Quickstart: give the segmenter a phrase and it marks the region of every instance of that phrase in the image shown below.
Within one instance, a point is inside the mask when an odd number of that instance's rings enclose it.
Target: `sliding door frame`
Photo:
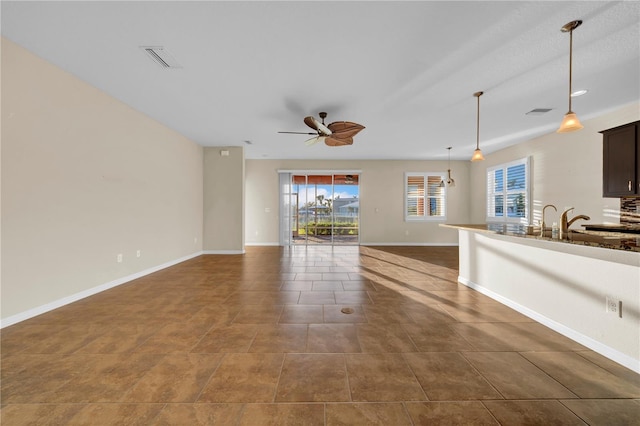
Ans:
[[[316,170],[303,169],[299,170],[278,170],[279,176],[279,186],[280,210],[279,224],[280,222],[279,243],[281,246],[310,245],[306,233],[304,244],[298,243],[294,243],[293,237],[294,227],[297,231],[297,225],[298,215],[296,209],[300,195],[294,192],[293,176],[306,176],[305,182],[308,182],[308,176],[331,176],[332,200],[335,195],[335,175],[348,175],[357,176],[358,192],[358,207],[357,220],[358,226],[357,241],[354,243],[336,244],[332,228],[330,246],[339,245],[359,245],[361,232],[360,209],[360,205],[361,198],[360,187],[362,180],[362,174],[361,170],[350,169],[344,170]],[[332,209],[332,227],[333,227],[335,215],[335,209]]]

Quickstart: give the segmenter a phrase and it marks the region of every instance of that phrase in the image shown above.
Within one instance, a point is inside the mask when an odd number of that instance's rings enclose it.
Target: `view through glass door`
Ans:
[[[291,174],[290,208],[291,216],[290,220],[291,238],[290,242],[295,245],[330,244],[359,244],[359,176],[355,174],[326,174],[322,175],[302,174]]]

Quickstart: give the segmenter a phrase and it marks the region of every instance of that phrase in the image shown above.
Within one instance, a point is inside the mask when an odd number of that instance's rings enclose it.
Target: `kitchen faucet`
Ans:
[[[579,219],[590,220],[590,217],[585,215],[579,215],[575,216],[569,221],[567,216],[570,211],[575,209],[572,207],[564,211],[561,215],[561,220],[560,239],[564,239],[568,236],[569,228],[575,221]]]
[[[550,204],[548,204],[544,206],[542,210],[542,219],[540,236],[543,237],[544,237],[545,227],[546,226],[545,221],[545,209],[548,207],[552,207],[557,213],[557,209],[554,205]]]

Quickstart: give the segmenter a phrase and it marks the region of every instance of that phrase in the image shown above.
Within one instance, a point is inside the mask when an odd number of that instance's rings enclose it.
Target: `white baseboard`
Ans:
[[[28,310],[0,320],[0,329],[34,317],[77,301],[104,291],[158,271],[183,262],[203,254],[203,252],[197,252],[162,264],[100,285],[71,295],[37,307]]]
[[[411,246],[432,246],[436,247],[449,246],[453,246],[457,247],[459,243],[425,243],[403,242],[396,242],[398,243],[392,242],[361,242],[360,245],[365,246]]]
[[[517,303],[463,277],[459,276],[458,282],[483,294],[503,304],[569,338],[618,363],[640,374],[640,360],[631,357],[594,339],[542,315],[537,312]]]
[[[418,243],[396,242],[386,242],[382,243],[368,242],[365,243],[361,242],[358,244],[346,244],[344,245],[361,246],[437,246],[453,246],[457,247],[459,243]],[[244,246],[277,246],[281,245],[277,242],[267,242],[263,243],[259,242],[246,242]],[[205,250],[205,254],[229,254],[227,253],[222,253],[214,252],[210,253]],[[290,246],[303,246],[303,244],[293,244]],[[313,246],[321,246],[324,244],[313,244]],[[328,246],[331,244],[325,244]]]
[[[245,254],[245,250],[244,249],[242,250],[206,250],[202,252],[202,254],[209,255],[228,255],[241,254]]]

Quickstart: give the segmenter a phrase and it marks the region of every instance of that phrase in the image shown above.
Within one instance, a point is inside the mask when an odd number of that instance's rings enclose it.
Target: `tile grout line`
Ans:
[[[274,388],[273,397],[271,402],[275,404],[279,402],[276,401],[277,398],[277,394],[282,376],[283,371],[287,356],[287,353],[282,353],[282,356],[283,355],[277,382],[275,387]]]

